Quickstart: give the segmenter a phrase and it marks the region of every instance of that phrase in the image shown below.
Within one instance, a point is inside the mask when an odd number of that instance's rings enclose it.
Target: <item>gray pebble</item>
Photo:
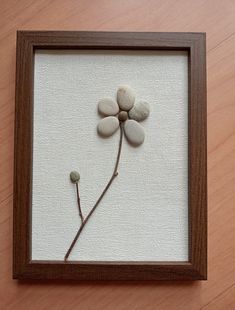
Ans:
[[[106,97],[101,99],[98,104],[98,111],[102,114],[106,116],[110,116],[115,115],[119,112],[119,107],[117,103],[112,98]]]
[[[121,110],[128,111],[133,107],[135,100],[135,95],[133,90],[128,86],[120,86],[117,92],[117,99],[119,106]]]
[[[139,123],[134,120],[127,120],[125,123],[124,128],[125,134],[128,141],[135,146],[141,145],[144,141],[145,137],[145,133],[143,128]]]
[[[79,181],[80,179],[80,174],[76,171],[72,171],[70,174],[70,176],[71,182],[75,183]]]
[[[116,117],[112,116],[109,116],[104,118],[98,123],[97,130],[100,135],[104,137],[108,137],[112,135],[115,131],[116,132],[119,127],[119,121]]]
[[[140,101],[136,102],[132,109],[129,112],[129,117],[134,120],[138,121],[142,121],[146,119],[149,115],[150,111],[150,107],[148,103],[144,101]]]

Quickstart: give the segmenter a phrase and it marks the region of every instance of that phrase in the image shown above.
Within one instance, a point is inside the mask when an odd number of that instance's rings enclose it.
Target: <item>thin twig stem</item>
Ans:
[[[119,143],[118,152],[114,169],[111,177],[109,181],[98,199],[85,219],[83,220],[81,225],[77,233],[68,250],[64,258],[64,261],[67,261],[68,258],[80,235],[89,219],[97,207],[107,191],[111,185],[113,181],[118,174],[118,171],[117,171],[120,159],[122,145],[123,135],[123,123],[121,123],[120,126],[120,138]]]
[[[80,219],[81,217],[81,221],[83,224],[84,220],[84,219],[81,208],[80,199],[79,191],[78,182],[76,182],[76,187],[77,197],[77,201],[79,213]]]

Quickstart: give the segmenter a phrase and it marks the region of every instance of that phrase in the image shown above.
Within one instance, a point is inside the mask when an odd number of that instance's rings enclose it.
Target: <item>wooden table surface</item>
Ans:
[[[139,309],[143,310],[158,309],[203,309],[207,310],[223,309],[230,310],[235,309],[235,142],[235,1],[231,0],[154,0],[47,0],[0,0],[0,309],[100,309],[104,310]],[[12,216],[14,109],[16,29],[41,30],[77,30],[132,31],[202,31],[207,33],[208,115],[208,170],[209,202],[209,280],[205,282],[110,283],[42,282],[28,282],[20,283],[11,279],[12,267]]]

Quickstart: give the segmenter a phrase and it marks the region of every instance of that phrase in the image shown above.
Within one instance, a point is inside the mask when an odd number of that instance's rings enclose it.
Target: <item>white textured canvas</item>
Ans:
[[[35,54],[34,97],[33,181],[32,206],[32,260],[62,260],[80,225],[80,221],[76,200],[75,186],[70,182],[69,176],[70,170],[77,170],[81,173],[80,190],[82,210],[87,214],[103,190],[112,173],[116,157],[119,138],[118,131],[111,138],[103,139],[97,135],[96,126],[101,117],[97,114],[97,104],[99,99],[105,96],[115,97],[118,85],[128,84],[135,90],[137,98],[147,100],[152,108],[149,118],[142,123],[146,134],[145,143],[137,149],[131,146],[124,140],[118,176],[86,226],[69,259],[73,260],[104,261],[188,261],[188,180],[187,135],[188,121],[187,117],[188,87],[188,58],[186,52],[158,51],[48,51],[38,50]]]

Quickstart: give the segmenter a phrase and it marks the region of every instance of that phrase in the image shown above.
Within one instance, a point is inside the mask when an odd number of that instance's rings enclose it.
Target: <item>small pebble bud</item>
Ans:
[[[80,174],[76,171],[72,171],[70,174],[70,178],[72,183],[77,183],[78,182],[80,178]]]

